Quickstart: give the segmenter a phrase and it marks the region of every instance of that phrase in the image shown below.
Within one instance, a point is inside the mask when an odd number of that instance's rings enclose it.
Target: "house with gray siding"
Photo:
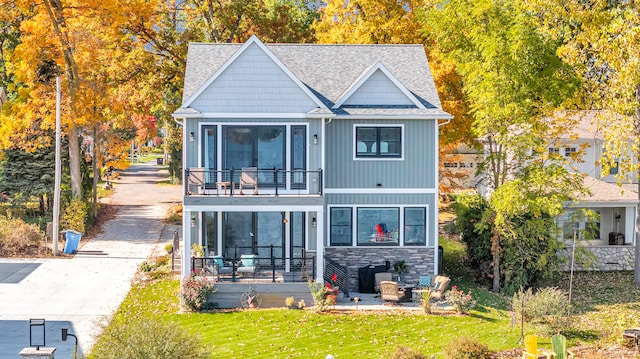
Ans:
[[[407,281],[417,281],[420,275],[432,275],[438,272],[438,127],[452,117],[442,109],[422,45],[360,45],[264,44],[255,36],[243,44],[193,43],[189,45],[182,105],[172,116],[183,125],[184,198],[183,203],[183,258],[193,258],[190,243],[204,248],[204,261],[183,260],[181,276],[186,277],[195,267],[206,266],[211,257],[231,283],[249,282],[254,287],[267,277],[271,288],[294,288],[298,281],[306,291],[306,279],[322,282],[336,273],[342,292],[358,291],[360,268],[404,260],[408,265]]]

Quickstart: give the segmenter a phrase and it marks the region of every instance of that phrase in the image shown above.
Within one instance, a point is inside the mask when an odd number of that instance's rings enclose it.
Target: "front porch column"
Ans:
[[[316,255],[316,271],[317,275],[316,280],[317,283],[324,283],[324,277],[323,279],[324,269],[324,249],[325,245],[324,236],[324,212],[321,210],[316,212],[316,219],[317,223],[316,232],[316,238],[317,242],[316,247],[317,248]]]
[[[635,233],[636,217],[635,219],[636,212],[636,208],[631,206],[625,208],[625,227],[624,231],[625,239],[625,243],[632,243],[630,244],[636,243],[635,238]]]
[[[192,239],[192,233],[194,228],[191,227],[191,218],[196,214],[191,211],[186,211],[186,209],[183,213],[183,227],[182,225],[183,233],[183,243],[181,277],[181,281],[190,275],[192,269],[191,266],[191,255],[190,250]]]

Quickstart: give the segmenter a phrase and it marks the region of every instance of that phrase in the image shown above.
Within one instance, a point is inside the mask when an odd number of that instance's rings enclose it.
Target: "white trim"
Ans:
[[[208,112],[203,114],[199,117],[206,118],[227,118],[232,119],[243,118],[256,119],[260,118],[275,119],[307,119],[307,113],[276,113],[240,112]]]
[[[325,247],[338,248],[424,248],[433,248],[437,250],[438,242],[438,238],[434,236],[434,246],[429,245],[429,239],[428,235],[430,228],[430,204],[423,204],[337,204],[327,205],[327,213],[326,233],[328,233]],[[399,238],[398,245],[358,245],[357,232],[357,208],[391,208],[399,210],[399,231],[398,236]],[[351,246],[332,246],[330,237],[331,211],[332,208],[350,208],[352,215],[352,242]],[[404,245],[404,212],[405,208],[425,208],[425,245]],[[435,226],[437,234],[437,217],[434,222]]]
[[[182,107],[187,107],[196,99],[228,68],[253,44],[257,45],[299,88],[301,90],[320,108],[327,108],[321,100],[310,91],[308,87],[303,84],[272,52],[259,40],[257,36],[253,35],[219,68],[185,103],[183,103]]]
[[[436,156],[435,157],[433,174],[434,176],[434,183],[436,184],[435,191],[435,210],[434,208],[436,226],[432,229],[435,240],[434,241],[434,269],[433,273],[436,275],[440,273],[440,269],[438,268],[439,258],[438,248],[439,248],[438,224],[439,210],[439,179],[439,134],[440,124],[435,122],[434,130],[435,138],[433,147],[434,147]],[[429,212],[429,208],[427,208],[427,219]],[[447,122],[451,120],[447,120]]]
[[[366,124],[354,123],[352,126],[352,149],[353,161],[404,161],[405,147],[405,129],[404,124]],[[372,156],[364,157],[357,157],[357,148],[356,129],[359,127],[372,127],[376,128],[383,127],[400,127],[401,131],[401,153],[400,157],[370,157]]]
[[[199,205],[184,205],[184,211],[210,211],[233,212],[281,212],[285,211],[298,212],[305,212],[309,211],[314,212],[320,212],[324,210],[324,206],[304,205],[284,205],[280,204],[266,205],[262,205],[258,206],[249,204],[245,205]]]
[[[373,187],[371,188],[325,188],[323,193],[328,194],[437,194],[437,188],[383,188]]]
[[[360,89],[365,82],[367,82],[376,71],[380,70],[415,106],[422,109],[426,108],[402,83],[379,61],[378,61],[362,73],[356,80],[340,97],[332,108],[337,109],[341,107],[356,91]]]

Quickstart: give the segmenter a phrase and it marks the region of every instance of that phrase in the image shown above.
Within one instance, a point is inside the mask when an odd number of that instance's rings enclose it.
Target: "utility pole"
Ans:
[[[61,109],[60,111],[61,103],[61,94],[60,75],[57,73],[56,80],[56,118],[55,125],[56,129],[55,146],[55,168],[53,218],[52,243],[53,251],[53,255],[56,256],[58,252],[59,221],[60,213],[60,198],[61,176]]]
[[[640,202],[636,206],[636,226],[635,231],[634,272],[634,284],[636,287],[640,287],[640,245],[639,241],[640,231]],[[636,105],[636,136],[640,136],[640,131],[637,130],[640,128],[640,84],[638,84],[635,89]],[[638,182],[638,197],[640,201],[640,171],[639,171],[637,180]],[[640,157],[640,154],[637,155]]]

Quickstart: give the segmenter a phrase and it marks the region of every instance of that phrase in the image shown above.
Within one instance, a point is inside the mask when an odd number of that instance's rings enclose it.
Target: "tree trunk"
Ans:
[[[79,140],[78,129],[74,126],[70,126],[67,131],[68,131],[69,148],[69,161],[70,173],[72,189],[72,197],[75,199],[82,199],[82,183],[80,165],[80,145]]]
[[[492,239],[492,243],[491,250],[493,257],[493,263],[492,261],[493,269],[493,281],[492,290],[495,294],[500,292],[500,272],[499,268],[500,262],[500,246],[499,239],[500,239],[499,235],[494,233]]]
[[[100,162],[98,156],[99,152],[97,148],[98,144],[98,125],[94,125],[93,142],[92,159],[93,177],[92,185],[93,195],[93,215],[96,219],[98,215],[98,202],[97,204],[98,197],[97,192],[98,186],[98,182],[100,179]]]

